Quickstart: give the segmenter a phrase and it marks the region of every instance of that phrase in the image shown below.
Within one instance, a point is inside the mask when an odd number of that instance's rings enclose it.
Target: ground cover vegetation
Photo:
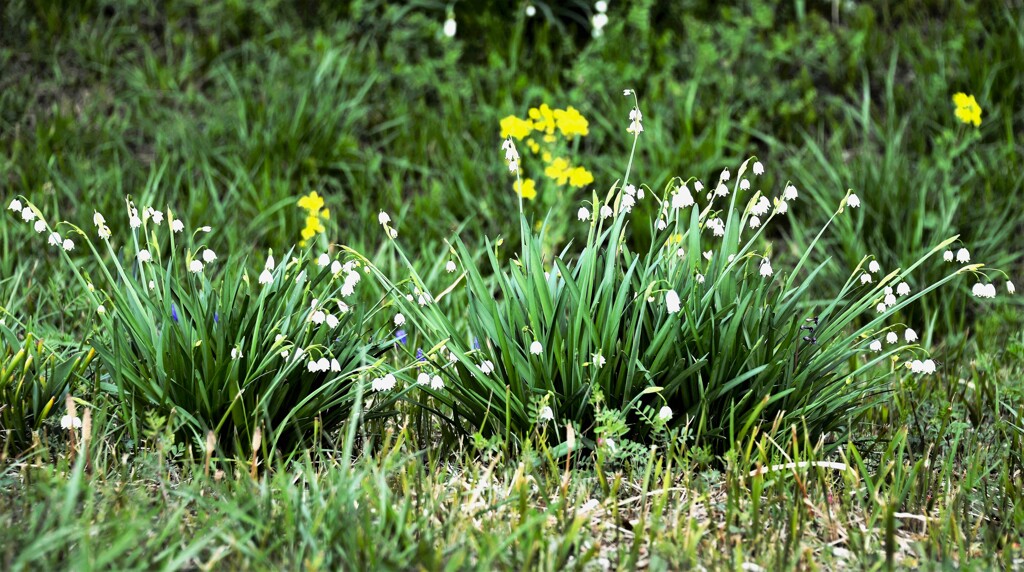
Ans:
[[[617,569],[1022,568],[1024,527],[1024,319],[1014,283],[1021,269],[1024,106],[1024,6],[1019,2],[654,2],[139,2],[12,1],[0,7],[0,558],[7,569]]]

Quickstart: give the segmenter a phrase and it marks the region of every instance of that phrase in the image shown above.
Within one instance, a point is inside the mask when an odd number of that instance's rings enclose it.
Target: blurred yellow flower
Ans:
[[[523,120],[515,116],[511,115],[500,120],[501,136],[503,138],[513,137],[518,140],[521,140],[532,132],[534,128],[534,122],[531,120]]]
[[[583,187],[594,182],[594,178],[592,174],[583,167],[579,166],[571,170],[568,174],[569,184],[578,188]]]
[[[583,136],[589,135],[588,122],[573,106],[569,106],[564,110],[555,110],[553,115],[558,129],[565,137],[570,138],[576,135]]]
[[[319,196],[317,192],[313,191],[309,195],[301,197],[298,202],[298,206],[308,211],[316,213],[323,207],[324,203],[323,198]]]
[[[956,106],[955,115],[962,122],[966,124],[972,124],[976,127],[980,126],[982,111],[974,96],[960,92],[953,95],[953,101]]]
[[[529,117],[533,119],[534,128],[538,131],[543,132],[549,135],[553,134],[556,128],[556,122],[553,110],[545,103],[538,108],[531,108],[528,112]]]
[[[516,181],[514,184],[514,190],[525,199],[530,200],[534,199],[537,195],[537,193],[534,180],[528,178],[521,181]]]
[[[324,200],[315,191],[307,195],[300,198],[297,204],[307,212],[305,225],[300,234],[301,237],[300,246],[305,247],[310,239],[318,234],[327,231],[321,220],[329,220],[330,216],[329,209],[323,208]]]
[[[559,185],[564,185],[568,181],[569,175],[571,169],[567,160],[563,158],[556,158],[546,167],[544,173],[548,178],[553,180]]]

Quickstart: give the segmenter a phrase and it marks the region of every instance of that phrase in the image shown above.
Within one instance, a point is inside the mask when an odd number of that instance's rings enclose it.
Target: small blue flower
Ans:
[[[400,343],[404,345],[407,341],[407,334],[404,329],[400,329],[396,331],[396,336],[397,336],[396,340]]]
[[[215,313],[214,318],[214,322],[215,324],[219,323],[219,314],[216,310]]]
[[[426,360],[424,352],[422,348],[417,348],[416,355],[417,361],[421,362],[425,362],[428,360]]]
[[[480,349],[481,347],[478,338],[474,336],[472,344],[474,350],[475,349]]]
[[[171,304],[171,317],[176,324],[179,320],[177,312],[176,306],[173,301]]]

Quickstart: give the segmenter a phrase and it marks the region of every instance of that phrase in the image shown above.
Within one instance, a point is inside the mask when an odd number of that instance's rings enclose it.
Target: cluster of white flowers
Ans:
[[[980,283],[976,283],[972,288],[972,295],[976,297],[989,298],[995,298],[996,294],[996,289],[994,284],[990,283],[986,284]]]
[[[943,260],[947,262],[953,262],[955,257],[956,263],[966,263],[970,261],[970,252],[965,248],[961,248],[955,253],[951,250],[946,250],[943,254]]]
[[[325,357],[322,357],[318,360],[310,360],[307,367],[308,371],[312,373],[321,372],[340,372],[341,368],[340,364],[336,358],[333,358],[329,360]]]
[[[922,360],[915,359],[907,365],[913,373],[924,374],[934,374],[936,371],[936,365],[934,361],[930,359]]]
[[[719,218],[715,217],[710,219],[706,221],[705,226],[711,230],[714,236],[719,237],[724,236],[725,232],[725,223]]]
[[[264,269],[260,275],[258,281],[262,285],[270,285],[273,281],[273,275],[272,273],[275,267],[275,261],[271,253],[268,257],[265,263]]]
[[[380,378],[374,378],[371,383],[371,388],[373,392],[389,391],[394,388],[397,382],[396,377],[391,373],[389,373]]]
[[[516,173],[519,169],[520,156],[511,137],[507,137],[502,144],[502,149],[505,153],[505,157],[510,173]]]
[[[603,35],[603,28],[607,25],[609,20],[607,14],[607,2],[604,0],[599,0],[594,4],[595,12],[591,19],[593,37],[597,38]]]
[[[417,378],[417,384],[422,385],[429,385],[431,389],[438,391],[444,388],[444,383],[442,378],[436,374],[431,376],[425,372],[420,372]]]

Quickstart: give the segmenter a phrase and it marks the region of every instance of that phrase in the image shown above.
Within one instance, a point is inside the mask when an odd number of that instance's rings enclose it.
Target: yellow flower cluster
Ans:
[[[953,97],[953,101],[956,106],[955,114],[958,119],[966,124],[972,124],[976,127],[980,126],[982,110],[973,95],[968,95],[962,93],[956,93]]]
[[[581,188],[594,182],[594,176],[583,166],[571,166],[568,159],[554,156],[550,147],[558,141],[557,133],[569,142],[576,137],[583,137],[589,135],[589,123],[578,110],[571,106],[564,109],[552,109],[547,103],[537,107],[529,109],[525,119],[510,115],[500,120],[501,135],[504,139],[510,137],[521,141],[525,140],[526,147],[535,155],[540,155],[546,166],[544,172],[546,176],[560,186],[568,184],[576,188]],[[537,196],[536,183],[531,179],[525,179],[522,184],[516,183],[513,189],[525,199],[532,199]],[[540,142],[535,139],[534,135],[539,136]]]
[[[307,214],[306,219],[305,226],[301,232],[301,238],[300,247],[306,247],[310,239],[326,230],[322,222],[329,219],[330,215],[329,209],[323,208],[324,204],[323,198],[319,196],[317,192],[313,191],[309,195],[301,197],[297,203],[299,207],[305,210]]]

